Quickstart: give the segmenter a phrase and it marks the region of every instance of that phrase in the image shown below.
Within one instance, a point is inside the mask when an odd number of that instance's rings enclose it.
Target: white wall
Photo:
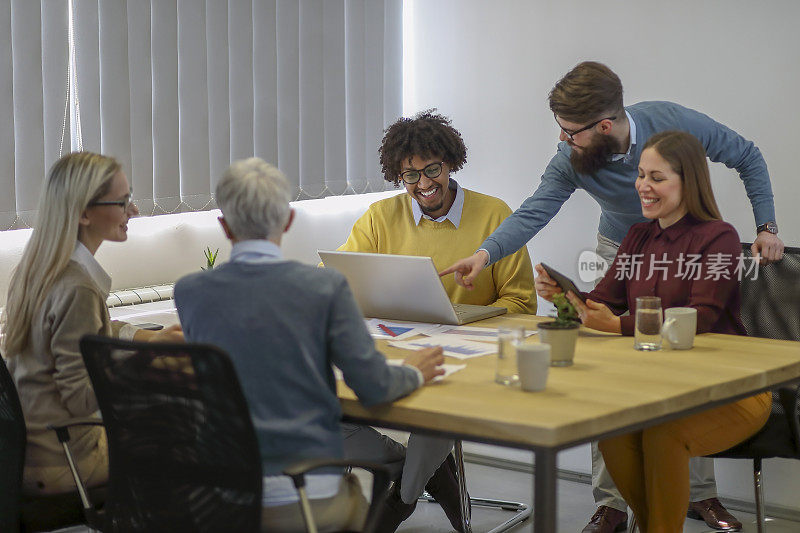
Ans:
[[[800,179],[796,177],[795,163],[800,130],[800,31],[800,2],[785,0],[754,2],[743,0],[604,1],[586,0],[545,1],[517,0],[407,0],[407,36],[413,38],[413,46],[406,45],[406,65],[414,70],[405,74],[405,114],[432,107],[451,117],[468,145],[468,164],[456,177],[462,185],[501,197],[514,209],[534,190],[547,163],[555,152],[558,130],[547,107],[547,93],[558,79],[581,60],[596,60],[608,64],[623,80],[626,104],[655,99],[671,100],[699,110],[740,132],[759,146],[769,166],[781,236],[787,245],[800,246]],[[544,259],[576,278],[579,251],[594,248],[599,210],[594,201],[581,191],[569,200],[558,215],[529,245],[534,262]],[[737,173],[716,163],[711,167],[714,190],[724,218],[736,226],[743,241],[752,241],[755,232],[752,211]],[[768,502],[800,509],[789,482],[800,473],[800,465],[795,461],[766,466]],[[718,464],[721,493],[750,499],[751,483],[743,461],[735,466]],[[588,469],[588,449],[585,460],[560,461],[562,468]]]

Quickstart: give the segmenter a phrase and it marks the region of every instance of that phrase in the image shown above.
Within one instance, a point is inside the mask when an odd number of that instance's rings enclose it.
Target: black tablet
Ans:
[[[155,323],[151,323],[147,322],[148,323],[144,323],[134,324],[134,326],[142,329],[156,331],[163,329],[164,327],[163,325]]]
[[[585,299],[581,292],[571,279],[552,268],[544,263],[540,263],[550,278],[552,278],[564,292],[565,296],[567,292],[572,291],[581,301],[585,303]]]

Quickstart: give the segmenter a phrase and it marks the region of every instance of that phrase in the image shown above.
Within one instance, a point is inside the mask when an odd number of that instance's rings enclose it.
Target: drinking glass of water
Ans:
[[[518,343],[523,342],[525,331],[523,326],[509,325],[498,327],[498,350],[495,382],[505,385],[513,385],[519,382],[516,347]]]
[[[634,347],[636,350],[649,351],[660,350],[662,346],[662,338],[661,334],[662,324],[662,316],[661,301],[659,297],[647,296],[636,298],[635,331],[635,340]]]

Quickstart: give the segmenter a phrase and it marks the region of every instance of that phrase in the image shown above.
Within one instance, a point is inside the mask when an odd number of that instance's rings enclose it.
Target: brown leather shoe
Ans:
[[[445,460],[437,469],[425,487],[425,489],[439,504],[445,513],[455,531],[459,533],[463,533],[464,529],[462,523],[462,515],[456,464],[452,454],[448,454]],[[471,517],[471,503],[468,507],[469,517]],[[468,493],[466,498],[469,499]]]
[[[413,512],[417,504],[417,500],[410,504],[403,502],[400,496],[400,484],[398,480],[392,487],[383,502],[379,504],[376,510],[375,525],[374,531],[377,533],[394,533],[401,523],[409,517]]]
[[[734,532],[742,530],[742,523],[727,511],[717,498],[711,498],[704,500],[690,503],[686,517],[697,520],[702,520],[710,527],[716,530]]]
[[[582,533],[611,533],[624,531],[627,527],[627,513],[602,504],[597,510],[587,525],[582,531]]]

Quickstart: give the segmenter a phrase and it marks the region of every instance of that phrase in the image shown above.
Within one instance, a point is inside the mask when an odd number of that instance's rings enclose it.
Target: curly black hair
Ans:
[[[457,172],[466,162],[466,147],[461,135],[451,124],[450,118],[435,113],[436,108],[420,112],[412,118],[401,118],[386,129],[381,145],[378,150],[383,174],[386,181],[399,185],[402,162],[416,156],[426,159],[439,158],[448,165],[450,172]]]

